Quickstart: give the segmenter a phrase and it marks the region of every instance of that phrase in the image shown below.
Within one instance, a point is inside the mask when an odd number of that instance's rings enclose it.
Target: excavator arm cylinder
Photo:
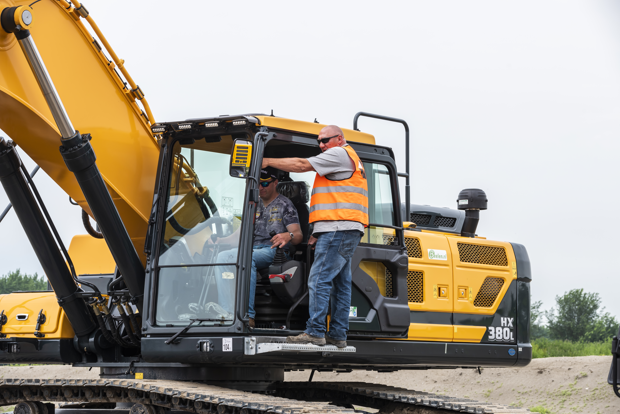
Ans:
[[[126,285],[138,309],[142,313],[143,294],[144,290],[145,274],[142,264],[110,195],[96,164],[96,156],[89,141],[90,135],[81,135],[77,132],[73,138],[66,140],[62,140],[60,151],[69,170],[74,174],[98,224]]]
[[[44,96],[62,137],[60,151],[69,170],[73,172],[96,221],[100,227],[109,248],[135,304],[141,313],[145,278],[144,268],[136,251],[97,166],[94,151],[90,143],[90,136],[82,136],[74,129],[45,65],[27,28],[10,23],[20,21],[18,14],[23,11],[19,7],[4,9],[1,16],[2,27],[5,31],[14,33]]]
[[[18,218],[54,290],[60,305],[64,310],[78,338],[87,336],[96,329],[96,325],[92,318],[86,303],[77,295],[78,289],[60,252],[50,229],[21,170],[21,161],[12,144],[0,137],[0,180],[10,201],[14,207]]]

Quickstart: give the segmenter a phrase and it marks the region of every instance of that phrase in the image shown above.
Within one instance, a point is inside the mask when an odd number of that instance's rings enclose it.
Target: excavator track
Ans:
[[[520,408],[498,405],[370,383],[312,382],[291,382],[277,383],[270,393],[253,393],[199,383],[161,380],[88,379],[0,379],[0,406],[20,404],[18,411],[22,414],[50,414],[50,407],[40,403],[46,402],[65,403],[134,403],[131,414],[162,414],[167,410],[195,412],[200,414],[215,413],[221,414],[230,413],[277,413],[284,414],[307,413],[336,413],[343,414],[354,413],[354,409],[339,407],[355,405],[385,410],[411,408],[411,413],[426,413],[459,412],[489,414],[513,414],[530,412]]]

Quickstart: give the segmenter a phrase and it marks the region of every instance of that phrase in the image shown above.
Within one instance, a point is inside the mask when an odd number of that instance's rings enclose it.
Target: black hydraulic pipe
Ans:
[[[62,140],[60,151],[68,168],[75,176],[96,220],[127,287],[138,309],[142,313],[143,294],[144,290],[145,274],[142,264],[96,164],[96,157],[90,142],[90,135],[86,134],[82,136],[77,132],[72,138]]]
[[[406,199],[405,212],[406,216],[404,221],[411,221],[410,214],[410,180],[411,176],[410,171],[410,149],[409,128],[407,122],[401,119],[364,112],[359,112],[354,116],[353,129],[360,131],[357,127],[357,122],[359,117],[362,116],[393,122],[399,123],[403,125],[405,129],[405,143],[406,147],[405,151],[406,161],[406,184],[405,191]]]
[[[67,315],[75,332],[78,337],[85,337],[96,329],[96,325],[84,300],[78,295],[79,289],[75,283],[45,219],[31,191],[21,170],[21,161],[12,143],[0,138],[0,180],[11,203],[14,207],[18,218],[41,264],[46,275],[56,294],[59,303]]]
[[[0,222],[2,222],[2,221],[11,209],[12,208],[12,204],[10,202],[1,215],[0,216]],[[33,178],[40,168],[39,166],[36,166],[32,171],[30,174],[30,177]]]

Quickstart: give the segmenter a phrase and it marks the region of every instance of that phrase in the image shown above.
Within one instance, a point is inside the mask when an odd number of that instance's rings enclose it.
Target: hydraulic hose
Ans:
[[[126,310],[126,312],[130,319],[133,330],[136,335],[139,335],[140,330],[136,315],[134,314],[130,304],[129,304],[125,301],[122,302],[122,303]]]
[[[96,303],[91,304],[91,305],[94,311],[96,319],[99,325],[101,331],[104,337],[110,344],[114,344],[116,342],[110,332],[107,328],[100,310],[99,309],[97,303]]]
[[[114,303],[118,310],[123,324],[127,333],[129,339],[132,344],[136,346],[140,346],[140,342],[133,332],[130,320],[125,311],[120,299]]]
[[[103,239],[103,234],[93,228],[90,222],[90,217],[86,211],[82,209],[82,221],[85,228],[89,235],[90,235],[95,238],[99,239]]]
[[[101,306],[104,316],[104,322],[111,334],[115,343],[122,347],[126,348],[133,347],[133,345],[126,342],[122,339],[115,324],[112,316],[109,309],[104,302]]]
[[[83,284],[91,288],[100,299],[102,297],[101,293],[97,286],[86,281],[80,281],[77,277],[73,263],[55,226],[33,180],[23,164],[21,164],[21,169],[28,182],[31,189],[36,199],[57,242],[63,255],[68,263],[70,269],[71,275],[77,286]]]

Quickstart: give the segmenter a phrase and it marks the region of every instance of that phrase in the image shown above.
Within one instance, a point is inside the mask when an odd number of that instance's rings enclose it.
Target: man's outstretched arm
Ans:
[[[300,173],[304,172],[315,171],[315,170],[307,159],[301,158],[263,158],[262,164],[262,168],[271,167],[287,172],[291,172]]]

